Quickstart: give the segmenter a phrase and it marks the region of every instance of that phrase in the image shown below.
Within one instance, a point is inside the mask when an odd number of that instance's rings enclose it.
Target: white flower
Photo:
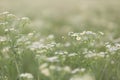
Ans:
[[[4,53],[9,52],[10,47],[7,47],[3,48],[2,52]]]
[[[69,32],[68,35],[70,36],[75,32]]]
[[[96,55],[99,57],[103,57],[104,58],[106,54],[105,52],[100,52],[100,53]]]
[[[75,69],[70,73],[74,74],[80,71],[80,70],[81,69],[77,68]]]
[[[110,45],[106,45],[107,48],[110,48],[112,46]]]
[[[47,61],[52,62],[58,62],[59,61],[57,56],[52,56],[54,57],[50,57],[46,59]]]
[[[72,71],[71,70],[69,66],[65,66],[63,69],[64,71],[68,72]]]
[[[77,35],[76,40],[80,41],[78,40],[81,40],[81,38],[82,37],[78,36]]]
[[[45,68],[41,70],[41,73],[45,75],[46,76],[50,76],[50,72],[48,68]]]
[[[6,15],[4,14],[9,14],[9,12],[7,11],[0,14]]]
[[[29,20],[29,18],[27,17],[23,17],[20,19],[25,20]]]
[[[104,33],[102,32],[98,32],[102,35],[104,35]]]
[[[7,38],[3,36],[0,36],[0,42],[3,42],[7,40]]]
[[[28,36],[33,36],[33,33],[29,33]]]
[[[48,65],[49,64],[45,63],[43,64],[38,68],[41,70],[47,67]]]
[[[85,72],[86,69],[85,68],[81,68],[80,70],[81,72]]]
[[[20,78],[22,78],[33,79],[34,78],[32,74],[30,73],[22,73],[21,75],[20,73]]]
[[[111,63],[112,64],[114,64],[116,62],[112,60]]]
[[[78,36],[79,33],[73,33],[71,36],[76,37],[74,36]]]
[[[87,31],[82,31],[84,32],[80,33],[80,35],[84,35],[86,32]]]
[[[38,49],[45,48],[44,44],[43,44],[40,42],[33,42],[32,44],[28,46],[29,49],[34,51],[34,50]]]
[[[94,53],[91,54],[89,53],[85,55],[85,58],[89,58],[94,57],[98,54]]]
[[[16,16],[12,14],[8,14],[7,17],[10,18],[15,18]]]
[[[3,30],[6,32],[7,32],[10,30],[8,29]]]
[[[10,28],[10,31],[15,31],[15,28]]]
[[[49,69],[54,70],[56,69],[56,66],[52,65],[50,65]]]
[[[89,74],[86,74],[82,76],[75,76],[70,79],[71,80],[95,80],[95,78]]]
[[[68,56],[70,57],[78,55],[75,53],[70,53]]]
[[[7,22],[3,22],[5,23],[0,23],[0,25],[5,25],[9,23]]]
[[[66,44],[65,42],[65,47],[69,47],[71,45],[68,41]]]
[[[54,34],[53,36],[52,34],[48,36],[48,39],[53,39],[54,38]]]

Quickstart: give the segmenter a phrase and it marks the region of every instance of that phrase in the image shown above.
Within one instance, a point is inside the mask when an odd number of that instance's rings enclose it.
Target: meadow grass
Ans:
[[[109,40],[108,35],[100,31],[98,31],[99,29],[95,31],[91,31],[87,29],[82,31],[71,32],[65,33],[60,33],[61,31],[57,33],[56,29],[54,28],[55,31],[51,32],[46,33],[44,33],[45,29],[47,32],[47,28],[40,31],[34,28],[32,24],[30,19],[26,17],[18,17],[8,12],[4,12],[0,14],[0,67],[0,80],[120,80],[120,62],[119,64],[120,58],[120,46],[119,41]],[[54,25],[61,25],[65,24],[63,22],[59,23],[56,22]],[[48,34],[51,33],[52,32],[53,34]]]

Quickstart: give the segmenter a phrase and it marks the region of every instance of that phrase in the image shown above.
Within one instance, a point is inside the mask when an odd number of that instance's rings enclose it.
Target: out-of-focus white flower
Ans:
[[[7,47],[3,48],[2,52],[5,53],[9,52],[10,47]]]
[[[92,52],[93,51],[88,51],[85,56],[85,58],[90,58],[96,56],[96,53]]]
[[[56,55],[64,55],[64,52],[55,52]]]
[[[97,34],[91,31],[86,31],[85,33],[89,35],[89,34],[93,35]]]
[[[33,79],[34,78],[32,74],[30,73],[22,73],[22,75],[21,73],[19,77],[22,78]]]
[[[10,12],[6,11],[0,14],[3,14],[1,15],[10,14],[8,13]]]
[[[71,72],[71,70],[69,66],[66,66],[62,69],[66,72]]]
[[[3,30],[6,32],[7,32],[10,30],[8,29]]]
[[[79,35],[79,33],[72,33],[74,34],[70,35],[74,37]]]
[[[81,68],[80,70],[81,72],[85,72],[86,69],[85,68]]]
[[[68,42],[66,42],[65,45],[65,47],[69,47],[71,44]]]
[[[70,36],[75,32],[69,32],[68,35]]]
[[[70,57],[75,56],[78,54],[76,53],[70,53],[68,56]]]
[[[80,35],[84,35],[86,32],[87,31],[82,31],[84,32],[80,33]]]
[[[107,48],[109,52],[113,52],[119,50],[120,49],[120,45],[118,44],[113,45],[107,44],[106,47]]]
[[[56,69],[56,66],[52,65],[51,66],[50,64],[49,69],[54,70]]]
[[[62,69],[60,66],[56,66],[56,71],[61,71]]]
[[[120,47],[120,44],[116,43],[118,44],[115,44],[116,47]]]
[[[45,75],[46,76],[50,76],[50,72],[48,68],[45,68],[41,70],[41,73]]]
[[[77,68],[75,69],[70,73],[74,74],[80,71],[80,70],[81,69]]]
[[[45,63],[43,64],[38,68],[41,70],[47,67],[48,65],[49,64]]]
[[[16,16],[12,14],[8,14],[7,17],[10,18],[16,18]]]
[[[82,76],[75,76],[70,79],[71,80],[95,80],[95,78],[89,74],[86,74]]]
[[[76,40],[80,41],[78,40],[81,40],[81,38],[82,37],[78,36],[77,35]]]
[[[108,42],[105,44],[105,45],[108,51],[113,53],[110,54],[114,54],[115,51],[120,50],[120,44],[117,43],[113,45]]]
[[[0,42],[3,42],[7,40],[7,38],[3,36],[0,36]]]
[[[34,33],[29,33],[28,36],[33,36]]]
[[[25,20],[29,20],[29,18],[27,17],[23,17],[20,19]]]
[[[54,38],[54,34],[53,36],[52,34],[48,36],[48,39],[53,39]]]
[[[5,23],[0,23],[0,25],[5,25],[9,23],[7,22],[3,22]]]
[[[57,56],[52,56],[54,57],[50,57],[46,59],[47,61],[52,62],[58,62],[59,61]]]
[[[67,55],[69,53],[66,51],[59,51],[54,53],[57,55]]]
[[[3,53],[3,55],[6,59],[10,58],[9,53],[8,55],[10,47],[4,47],[1,52]]]
[[[29,49],[35,51],[33,50],[44,48],[45,46],[40,42],[33,42],[32,44],[28,46]]]
[[[104,58],[106,54],[105,52],[101,52],[96,55],[99,57],[103,57]]]
[[[10,28],[10,31],[15,31],[15,28]]]
[[[110,45],[106,45],[107,48],[110,48],[112,46]]]
[[[116,62],[112,60],[111,63],[112,64],[114,64]]]
[[[106,56],[106,52],[102,52],[96,53],[95,51],[91,52],[93,51],[88,51],[88,53],[86,53],[85,58],[97,58],[95,59],[100,58],[104,58]]]
[[[104,35],[104,33],[102,32],[98,32],[102,35]]]
[[[6,32],[11,31],[16,31],[15,28],[9,28],[11,29],[7,29],[3,30]]]

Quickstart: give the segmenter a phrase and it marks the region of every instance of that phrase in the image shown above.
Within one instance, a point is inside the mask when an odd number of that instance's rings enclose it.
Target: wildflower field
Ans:
[[[120,1],[116,0],[112,1],[113,0],[83,0],[85,1],[79,0],[40,0],[42,1],[35,0],[31,1],[27,0],[0,0],[0,80],[120,80],[120,8],[119,10],[120,5]]]

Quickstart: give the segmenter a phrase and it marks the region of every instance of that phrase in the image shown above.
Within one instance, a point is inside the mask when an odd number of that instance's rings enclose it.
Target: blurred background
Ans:
[[[0,12],[8,11],[16,15],[17,16],[21,17],[25,16],[30,18],[31,20],[31,28],[36,30],[42,34],[44,35],[53,34],[57,36],[59,35],[60,36],[67,34],[69,32],[78,32],[87,30],[96,31],[101,31],[105,33],[107,37],[106,38],[105,40],[119,40],[120,34],[119,36],[120,30],[120,8],[119,10],[120,4],[120,0],[0,0]]]

